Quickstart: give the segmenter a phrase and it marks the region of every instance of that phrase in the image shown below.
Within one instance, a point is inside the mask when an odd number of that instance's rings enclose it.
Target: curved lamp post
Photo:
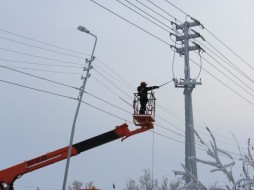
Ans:
[[[78,116],[79,111],[82,100],[83,95],[85,88],[87,80],[88,79],[90,75],[89,72],[92,67],[91,65],[93,60],[94,60],[94,53],[97,41],[97,37],[84,27],[83,26],[79,26],[77,29],[81,31],[91,35],[94,37],[95,37],[95,41],[93,49],[90,60],[88,62],[88,66],[86,69],[86,76],[81,78],[84,79],[83,83],[80,89],[78,100],[78,103],[74,119],[72,127],[71,135],[70,140],[68,151],[68,155],[66,165],[64,178],[62,190],[65,190],[66,188],[66,184],[68,173],[70,160],[71,152],[73,141],[74,134],[75,130],[76,121]]]

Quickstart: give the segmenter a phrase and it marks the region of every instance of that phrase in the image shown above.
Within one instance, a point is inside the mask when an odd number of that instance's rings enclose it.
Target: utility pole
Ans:
[[[201,37],[204,40],[200,34],[195,31],[191,29],[195,34],[189,34],[189,28],[200,25],[203,27],[200,22],[192,18],[193,22],[186,22],[180,25],[172,22],[172,25],[175,25],[176,30],[182,29],[185,35],[179,36],[173,34],[169,34],[175,36],[177,41],[182,41],[184,45],[183,49],[172,46],[171,47],[175,48],[176,52],[180,54],[180,56],[184,54],[184,79],[180,79],[180,81],[174,78],[175,88],[184,88],[185,104],[185,166],[191,174],[197,178],[197,165],[195,160],[190,158],[196,157],[195,141],[194,130],[193,113],[192,102],[192,92],[196,85],[201,85],[201,82],[197,82],[195,79],[191,79],[190,74],[189,55],[189,51],[197,50],[199,51],[203,49],[197,44],[195,42],[193,46],[189,46],[189,40],[195,38]],[[192,180],[188,176],[185,182],[188,183]]]

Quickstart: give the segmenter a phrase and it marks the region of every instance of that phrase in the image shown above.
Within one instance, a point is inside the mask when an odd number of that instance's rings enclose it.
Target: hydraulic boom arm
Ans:
[[[19,178],[24,174],[55,163],[65,159],[68,157],[68,146],[48,153],[32,159],[11,167],[0,171],[0,190],[4,190],[4,185],[7,185],[9,188],[9,190],[13,190],[13,184],[15,180]],[[149,129],[137,129],[133,131],[129,131],[128,126],[125,122],[123,125],[118,126],[113,130],[105,133],[83,141],[72,145],[71,156],[75,156],[82,152],[83,152],[96,147],[115,140],[120,138],[125,139],[132,135],[148,130]]]

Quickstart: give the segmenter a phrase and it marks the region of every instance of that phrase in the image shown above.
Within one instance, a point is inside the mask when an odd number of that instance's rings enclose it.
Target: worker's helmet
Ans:
[[[147,83],[145,82],[141,82],[140,85],[143,86],[147,85]]]

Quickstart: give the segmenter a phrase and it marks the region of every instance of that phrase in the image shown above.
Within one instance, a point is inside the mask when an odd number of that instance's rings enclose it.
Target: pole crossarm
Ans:
[[[181,54],[179,55],[183,55],[186,53],[184,53],[186,49],[185,47],[181,48],[177,48],[176,46],[170,45],[170,47],[175,49],[177,53]],[[201,46],[195,43],[195,46],[190,46],[188,47],[188,51],[189,51],[200,50],[198,51],[202,50],[204,50],[200,47]]]
[[[200,85],[202,84],[200,79],[200,82],[196,81],[196,79],[191,79],[187,81],[183,79],[179,79],[181,80],[179,82],[178,79],[175,79],[174,82],[176,88],[187,88],[185,87],[191,88],[195,88],[196,85]]]

